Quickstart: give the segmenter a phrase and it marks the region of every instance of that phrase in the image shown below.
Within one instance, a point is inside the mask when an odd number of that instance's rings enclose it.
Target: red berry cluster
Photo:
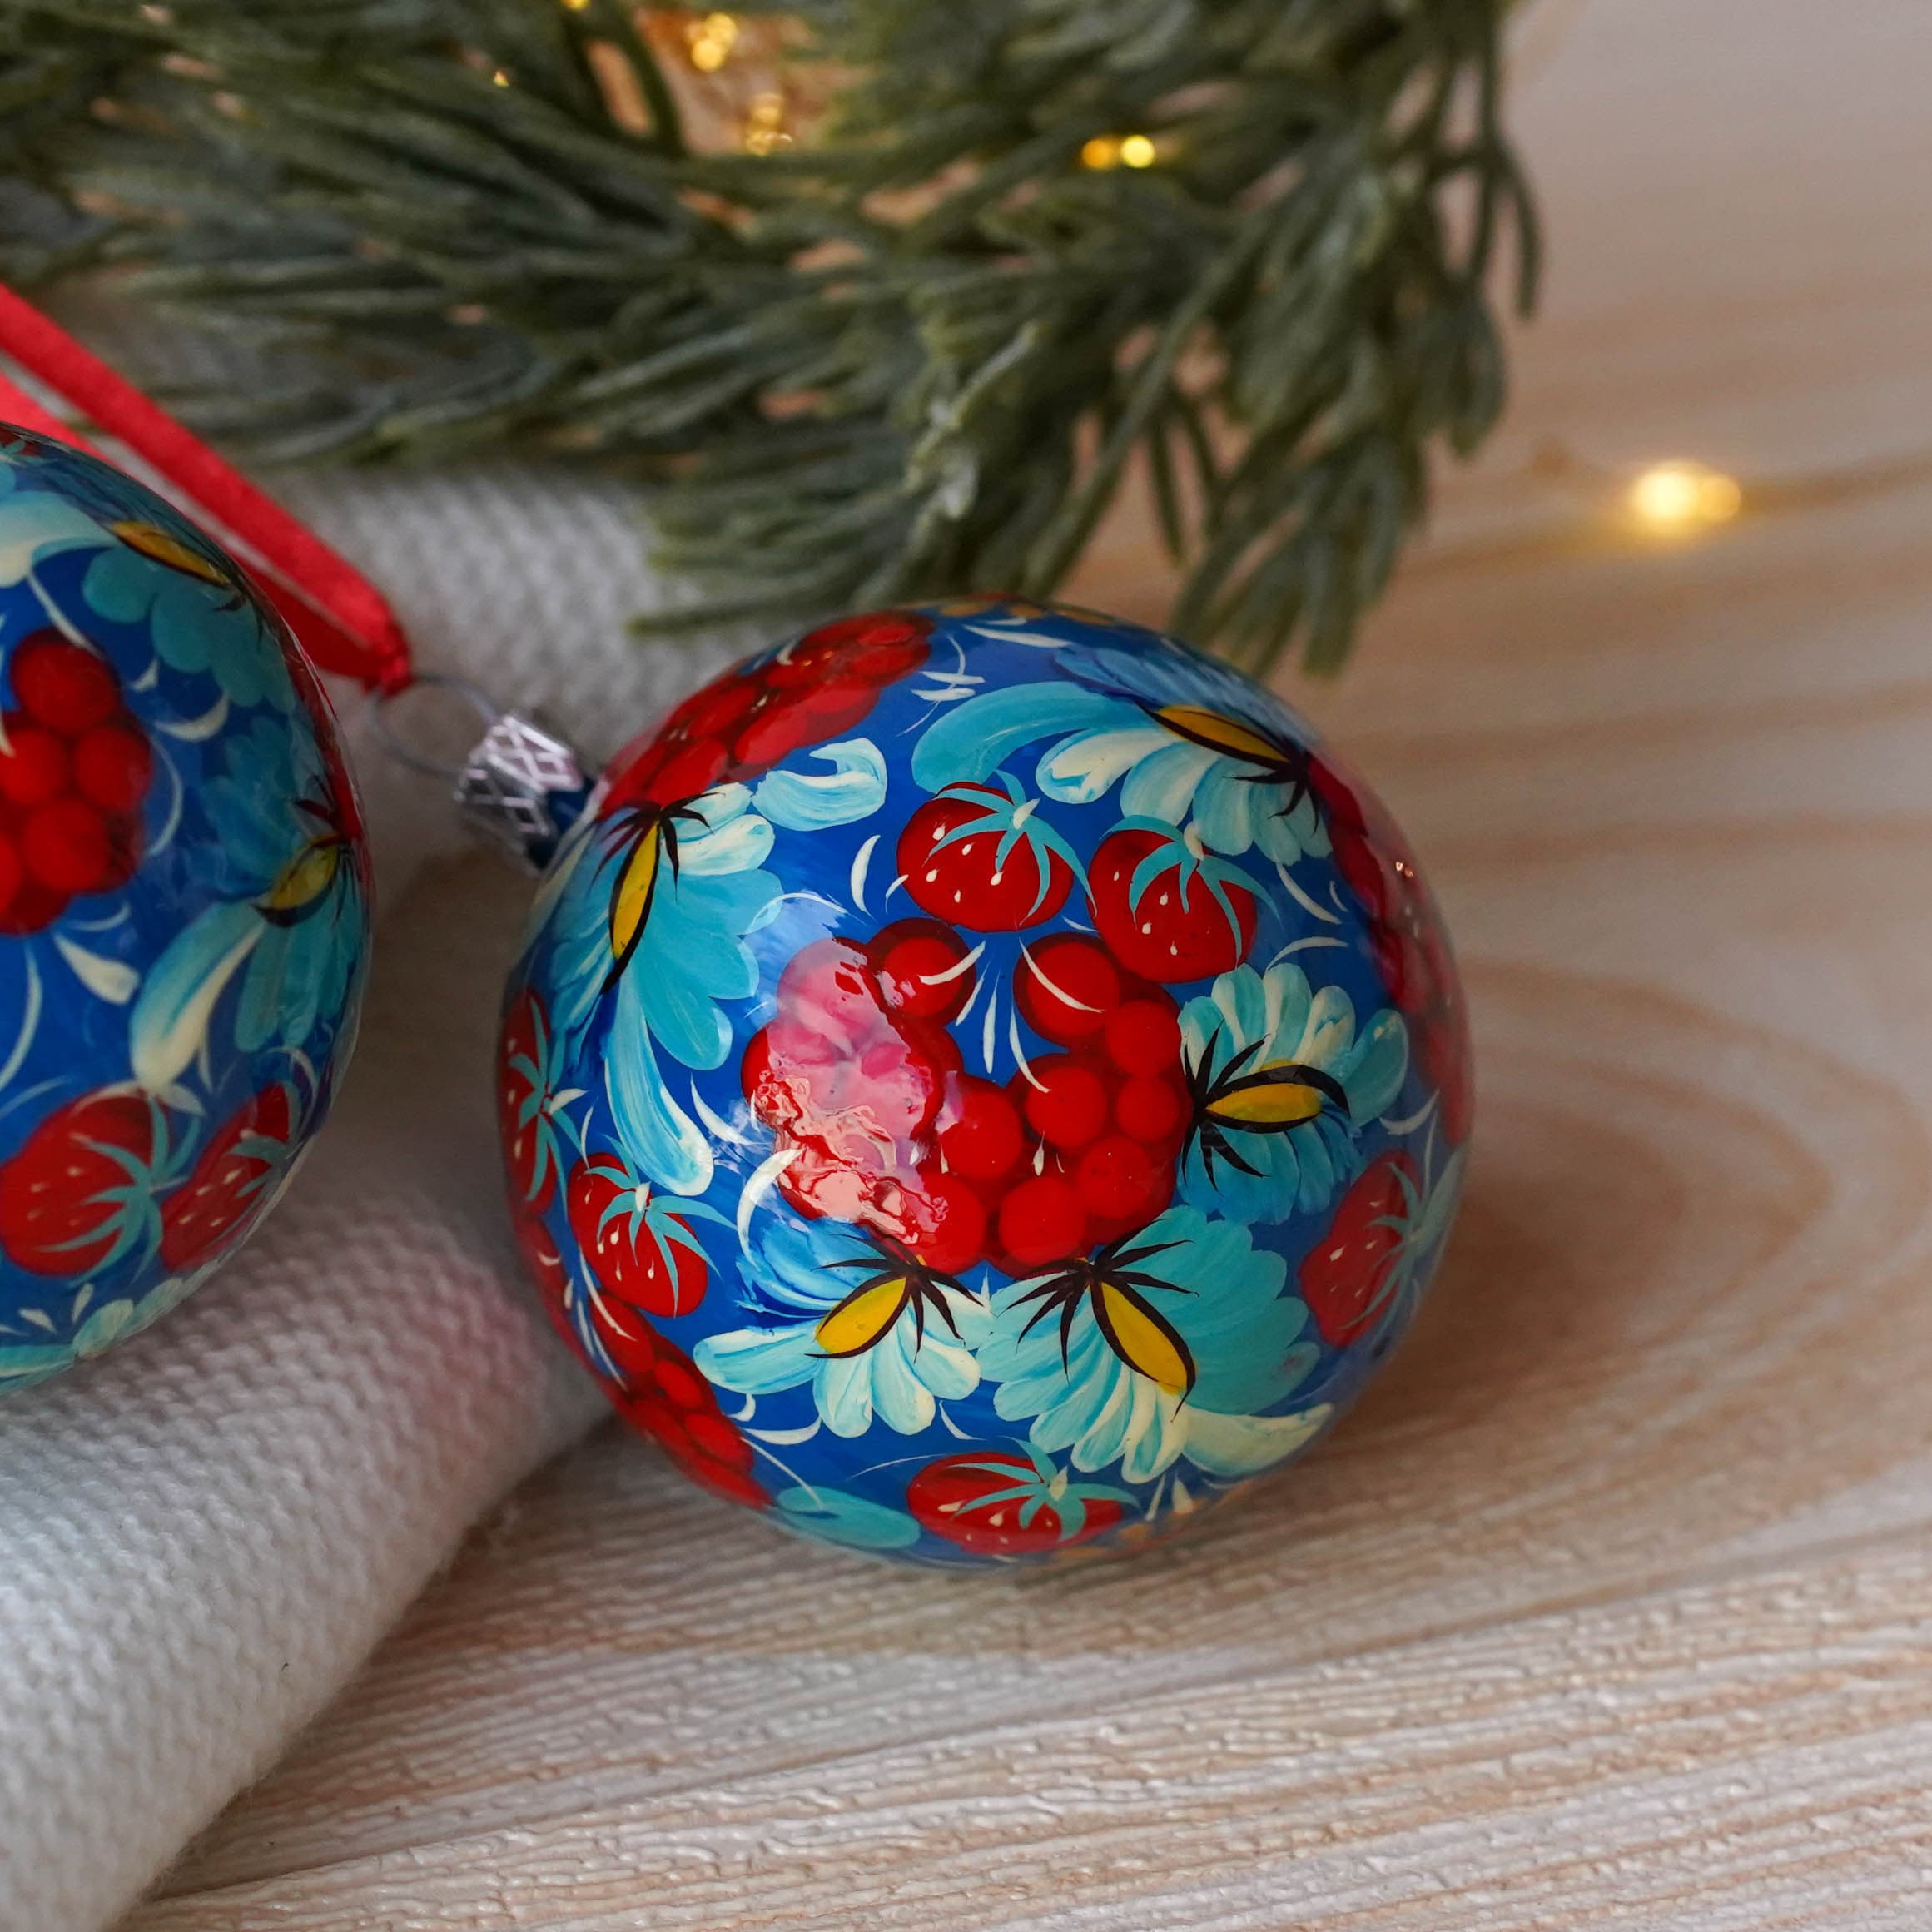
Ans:
[[[148,740],[123,704],[118,677],[105,659],[51,629],[27,638],[12,653],[8,668],[15,703],[0,718],[0,931],[17,935],[41,930],[56,920],[74,896],[112,889],[131,878],[139,863],[142,833],[140,810],[152,772]]]
[[[1360,788],[1325,757],[1310,757],[1309,782],[1324,807],[1335,864],[1368,914],[1370,945],[1394,1005],[1408,1016],[1416,1057],[1440,1096],[1442,1129],[1452,1145],[1466,1139],[1471,1122],[1473,1099],[1467,1029],[1458,978],[1443,927],[1429,898],[1413,856],[1393,819],[1364,789]]]
[[[1038,1058],[1007,1087],[1036,1145],[1025,1150],[1019,1169],[993,1177],[1001,1194],[996,1260],[1015,1274],[1106,1243],[1145,1224],[1169,1205],[1189,1120],[1176,1004],[1163,988],[1125,971],[1101,942],[1079,934],[1061,934],[1031,948],[1016,972],[1015,993],[1021,1013],[1035,1031],[1065,1050]]]
[[[867,1225],[900,1241],[930,1269],[956,1274],[986,1259],[1006,1274],[1023,1274],[1142,1226],[1169,1204],[1189,1118],[1175,1003],[1163,989],[1123,973],[1098,941],[1063,933],[1040,942],[1016,971],[1015,999],[1029,1026],[1062,1050],[1038,1058],[1004,1086],[968,1073],[947,1027],[974,992],[968,950],[957,934],[936,920],[905,919],[861,945],[841,938],[819,941],[793,959],[778,984],[777,1016],[748,1043],[741,1072],[747,1100],[791,1157],[777,1185],[800,1213]]]
[[[672,804],[727,782],[750,782],[795,752],[852,731],[867,717],[883,688],[925,663],[931,620],[914,613],[888,612],[849,618],[821,627],[762,663],[725,673],[687,698],[663,722],[628,745],[611,763],[607,810],[641,803]]]
[[[757,1507],[767,1507],[771,1498],[754,1475],[755,1453],[740,1431],[723,1413],[712,1388],[688,1356],[632,1306],[602,1299],[588,1304],[589,1323],[618,1374],[610,1398],[625,1421],[656,1441],[689,1477],[718,1495]],[[524,1215],[517,1224],[519,1244],[553,1324],[571,1350],[587,1361],[584,1343],[570,1325],[567,1270],[554,1240],[541,1219]]]
[[[177,1275],[194,1270],[231,1244],[272,1191],[273,1179],[292,1155],[299,1120],[294,1095],[279,1081],[254,1095],[214,1133],[186,1176],[173,1185],[166,1116],[147,1096],[130,1087],[110,1088],[80,1096],[43,1118],[20,1149],[0,1165],[0,1250],[18,1268],[51,1277],[77,1279],[106,1261],[131,1221],[159,1211],[159,1254],[166,1268]]]

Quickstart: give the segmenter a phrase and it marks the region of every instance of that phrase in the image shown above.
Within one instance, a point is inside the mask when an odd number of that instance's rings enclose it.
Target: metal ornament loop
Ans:
[[[398,690],[371,692],[368,703],[370,733],[390,756],[409,769],[455,783],[467,767],[430,757],[410,747],[399,734],[390,714],[391,706],[409,693],[425,689],[447,691],[465,701],[488,728],[503,716],[501,710],[481,688],[462,678],[449,673],[420,673]]]
[[[373,708],[375,735],[388,752],[411,769],[451,782],[453,799],[468,822],[534,872],[547,868],[566,832],[581,814],[592,787],[580,761],[567,742],[529,719],[502,712],[480,688],[458,677],[426,673],[415,682],[449,690],[469,702],[485,723],[486,731],[459,767],[431,759],[402,743],[384,715],[385,701],[379,700]]]

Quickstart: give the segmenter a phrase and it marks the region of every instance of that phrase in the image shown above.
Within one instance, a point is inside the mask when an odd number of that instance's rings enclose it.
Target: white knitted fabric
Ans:
[[[600,1398],[557,1348],[518,1279],[497,1182],[491,1067],[496,998],[529,887],[487,856],[451,859],[453,816],[436,787],[387,766],[353,718],[350,744],[370,802],[385,908],[364,1036],[335,1118],[271,1221],[238,1260],[157,1327],[95,1363],[0,1403],[0,1932],[82,1932],[111,1923],[235,1790],[259,1774],[338,1688],[483,1509],[602,1412]],[[384,584],[429,663],[461,669],[511,701],[538,703],[601,754],[720,659],[723,652],[638,651],[622,621],[648,598],[638,524],[621,493],[509,469],[458,479],[282,479],[277,492]]]

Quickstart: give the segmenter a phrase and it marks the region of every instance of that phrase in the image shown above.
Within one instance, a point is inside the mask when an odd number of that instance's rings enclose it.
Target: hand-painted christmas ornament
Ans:
[[[1342,1413],[1409,1321],[1453,1219],[1470,1124],[1463,1004],[1444,931],[1399,833],[1287,708],[1245,678],[1158,635],[1085,613],[1005,603],[896,611],[832,623],[715,679],[615,759],[553,865],[509,994],[500,1049],[500,1126],[520,1240],[559,1327],[623,1411],[700,1483],[810,1537],[942,1565],[1047,1558],[1145,1540],[1300,1451]]]
[[[40,1380],[143,1327],[181,1299],[245,1237],[277,1194],[322,1118],[353,1036],[367,951],[367,867],[356,802],[324,697],[285,628],[229,557],[161,499],[97,458],[59,443],[0,426],[0,1390]]]

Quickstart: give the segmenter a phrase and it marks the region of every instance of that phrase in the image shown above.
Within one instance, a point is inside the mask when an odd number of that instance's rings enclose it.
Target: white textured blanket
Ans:
[[[476,1517],[528,1469],[596,1419],[603,1404],[555,1345],[518,1280],[497,1185],[490,1069],[497,992],[529,888],[487,857],[449,857],[461,843],[439,788],[385,765],[362,721],[350,718],[350,743],[370,798],[385,911],[364,1036],[333,1122],[273,1219],[236,1263],[154,1329],[95,1363],[0,1404],[0,1932],[81,1932],[110,1923],[232,1793],[264,1769],[352,1671]],[[648,598],[638,528],[622,495],[520,470],[444,479],[309,480],[279,490],[388,589],[428,663],[461,669],[509,702],[539,704],[600,755],[719,659],[719,653],[638,652],[623,620]]]

